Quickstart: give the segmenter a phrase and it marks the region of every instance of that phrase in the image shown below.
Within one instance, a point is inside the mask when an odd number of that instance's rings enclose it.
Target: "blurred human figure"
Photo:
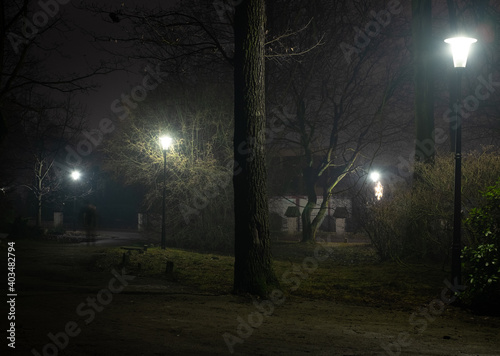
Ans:
[[[88,244],[92,243],[95,244],[96,234],[96,225],[97,215],[96,208],[93,204],[89,203],[87,203],[84,209],[84,225],[86,233],[87,243]]]

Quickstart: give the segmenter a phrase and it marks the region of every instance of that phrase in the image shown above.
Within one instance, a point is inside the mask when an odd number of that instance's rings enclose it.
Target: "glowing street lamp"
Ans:
[[[170,147],[172,142],[172,138],[169,136],[164,136],[160,137],[160,142],[163,152],[166,152],[169,148]]]
[[[75,170],[71,172],[71,178],[75,181],[79,180],[80,176],[81,178],[81,173],[79,171]]]
[[[160,137],[160,142],[163,153],[163,183],[162,206],[162,219],[161,242],[161,248],[164,249],[166,248],[166,223],[165,219],[166,213],[166,208],[165,204],[166,196],[166,155],[167,151],[171,145],[172,141],[172,137],[167,136]]]
[[[464,37],[454,37],[443,40],[450,45],[453,56],[454,66],[456,68],[465,68],[466,66],[470,45],[478,41],[474,38]]]
[[[461,165],[461,116],[457,114],[459,110],[455,110],[455,124],[456,128],[455,151],[455,168],[454,177],[455,181],[454,188],[454,214],[453,231],[452,254],[452,283],[456,283],[461,284],[461,264],[460,260],[461,250]],[[457,75],[457,83],[456,87],[457,93],[457,107],[459,107],[461,82],[461,72],[465,69],[467,61],[470,45],[478,41],[474,38],[462,37],[449,38],[444,40],[446,43],[450,44],[453,56],[453,60]]]

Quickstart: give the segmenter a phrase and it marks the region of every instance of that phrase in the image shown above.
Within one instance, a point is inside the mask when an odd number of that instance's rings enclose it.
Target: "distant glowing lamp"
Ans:
[[[71,172],[71,178],[76,181],[77,179],[78,181],[81,176],[81,173],[79,171],[75,170]]]
[[[380,174],[377,172],[375,171],[370,174],[370,179],[374,182],[375,182],[379,181],[380,177]]]
[[[166,151],[170,147],[172,142],[172,138],[168,136],[162,136],[161,138],[160,136],[160,141],[162,148],[163,151]]]

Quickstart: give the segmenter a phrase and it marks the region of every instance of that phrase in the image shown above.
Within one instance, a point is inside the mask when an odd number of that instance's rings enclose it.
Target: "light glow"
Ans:
[[[162,148],[162,150],[166,151],[170,147],[172,142],[172,138],[168,136],[162,136],[161,138],[160,136],[160,141]]]
[[[380,181],[378,181],[374,189],[377,200],[381,200],[381,199],[383,196],[383,187]]]
[[[78,181],[81,176],[81,173],[79,171],[75,170],[71,172],[71,178],[76,181],[77,179]]]
[[[447,43],[451,45],[451,50],[453,55],[454,67],[457,68],[465,68],[468,56],[470,45],[478,41],[474,38],[464,37],[453,37],[455,38],[450,38],[443,40]]]
[[[379,181],[380,177],[380,174],[379,173],[375,171],[370,174],[370,179],[374,182],[375,182]]]

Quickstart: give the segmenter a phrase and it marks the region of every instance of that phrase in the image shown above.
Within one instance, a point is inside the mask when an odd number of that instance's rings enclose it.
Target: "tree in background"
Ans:
[[[66,104],[60,108],[48,109],[40,108],[38,112],[23,118],[23,135],[25,139],[24,143],[12,157],[16,162],[12,167],[18,166],[21,162],[30,168],[30,183],[21,185],[30,190],[36,200],[36,226],[41,228],[42,220],[42,210],[45,203],[58,198],[57,195],[66,177],[56,174],[54,167],[56,160],[64,151],[65,146],[79,136],[84,124],[84,113],[77,111],[77,107],[68,100]],[[19,158],[19,152],[23,157]]]
[[[425,163],[433,163],[435,152],[434,123],[434,98],[435,94],[433,85],[434,81],[435,56],[433,53],[435,49],[433,44],[434,40],[432,34],[432,0],[412,0],[412,28],[413,50],[414,75],[415,95],[415,120],[416,136],[415,159]]]
[[[32,106],[20,110],[14,124],[10,126],[9,134],[4,140],[5,154],[0,157],[0,165],[4,167],[2,178],[11,191],[16,190],[22,194],[23,189],[29,190],[35,201],[36,226],[40,228],[42,221],[42,210],[45,205],[63,199],[59,193],[66,177],[60,176],[55,169],[56,160],[65,153],[64,147],[77,139],[85,126],[85,112],[69,98],[62,102],[58,102],[32,92],[25,95]],[[29,205],[28,200],[23,203]]]
[[[483,95],[477,95],[478,86],[484,87],[484,82],[496,82],[500,77],[500,43],[496,40],[498,36],[498,28],[496,24],[500,21],[500,6],[499,2],[465,0],[461,1],[446,0],[445,12],[448,16],[440,19],[434,12],[435,22],[444,30],[436,35],[440,44],[436,52],[442,52],[442,39],[459,34],[477,38],[478,42],[471,48],[466,70],[462,74],[461,86],[458,85],[456,71],[453,66],[451,53],[447,52],[445,66],[437,68],[436,73],[445,72],[447,88],[442,88],[445,93],[444,97],[437,96],[436,103],[447,108],[442,118],[448,125],[450,139],[449,144],[449,149],[454,152],[456,132],[455,127],[456,113],[462,117],[462,130],[464,150],[468,150],[472,145],[474,149],[482,145],[499,145],[500,124],[498,123],[500,92],[491,86],[486,85],[490,90]],[[445,103],[439,103],[441,98]],[[473,105],[468,101],[473,100]],[[436,8],[440,5],[434,4]]]
[[[95,76],[110,73],[111,69],[100,63],[83,70],[79,73],[59,71],[49,68],[53,61],[60,60],[65,54],[60,52],[61,43],[57,42],[56,38],[61,38],[72,27],[63,19],[64,6],[55,2],[51,4],[32,0],[1,1],[0,8],[0,143],[18,122],[14,119],[21,119],[16,113],[22,111],[26,108],[34,108],[36,104],[28,100],[33,97],[32,93],[54,98],[59,95],[58,100],[66,94],[91,90],[97,87],[89,81]]]
[[[327,211],[330,198],[341,181],[361,165],[366,165],[385,149],[382,144],[404,139],[404,130],[409,122],[401,114],[397,117],[390,111],[405,101],[404,85],[409,73],[406,63],[403,37],[394,34],[394,28],[401,26],[398,14],[403,10],[402,6],[385,10],[386,3],[380,2],[381,9],[373,15],[373,3],[338,2],[318,2],[292,8],[295,12],[276,26],[305,29],[291,38],[281,39],[282,43],[288,44],[290,52],[299,52],[305,48],[312,48],[301,56],[281,57],[272,57],[272,50],[267,53],[275,60],[270,65],[273,70],[268,80],[273,89],[270,96],[275,109],[270,112],[283,123],[286,129],[274,143],[284,151],[293,152],[301,157],[303,189],[308,200],[302,211],[303,242],[315,242],[315,235]],[[352,23],[367,24],[364,30],[356,31]],[[323,199],[318,209],[317,197],[320,193]],[[315,208],[319,212],[313,217]],[[313,46],[318,40],[321,45]],[[345,42],[352,38],[352,42]]]
[[[174,239],[173,243],[182,243],[182,247],[195,247],[209,249],[226,249],[232,245],[228,240],[227,232],[234,226],[230,217],[232,209],[232,196],[229,188],[231,183],[232,159],[231,139],[232,131],[231,116],[232,94],[230,88],[215,80],[209,85],[166,82],[153,92],[121,121],[111,136],[103,142],[104,168],[113,172],[115,177],[128,185],[141,185],[144,190],[143,211],[148,212],[150,220],[160,221],[161,201],[163,185],[163,158],[159,140],[161,135],[170,135],[173,140],[173,146],[167,153],[167,218],[170,228],[169,237]]]
[[[78,135],[83,128],[83,116],[79,106],[75,104],[74,95],[97,88],[91,81],[94,76],[108,73],[112,70],[100,63],[76,71],[73,67],[68,69],[56,64],[67,60],[62,39],[74,28],[65,16],[65,5],[58,2],[47,2],[32,0],[12,0],[0,2],[0,163],[1,167],[0,184],[3,200],[20,201],[25,194],[18,187],[30,190],[35,197],[36,205],[36,224],[41,225],[42,208],[58,188],[61,180],[54,171],[55,159],[63,147]],[[16,214],[32,213],[15,204],[9,204],[17,209]]]
[[[183,81],[191,81],[193,72],[197,74],[211,72],[220,76],[231,75],[231,66],[234,65],[234,159],[235,163],[233,184],[235,193],[234,203],[235,229],[235,292],[248,292],[258,294],[265,294],[269,286],[276,281],[271,266],[266,181],[267,177],[264,156],[265,130],[264,62],[265,24],[264,1],[247,0],[222,13],[214,11],[213,4],[200,2],[189,8],[176,9],[170,8],[138,9],[134,11],[123,7],[114,11],[100,6],[92,11],[108,13],[111,21],[118,22],[125,27],[131,23],[135,25],[135,33],[112,40],[136,44],[137,52],[131,55],[148,61],[162,64],[162,70],[172,73]],[[95,36],[106,41],[110,36]]]

